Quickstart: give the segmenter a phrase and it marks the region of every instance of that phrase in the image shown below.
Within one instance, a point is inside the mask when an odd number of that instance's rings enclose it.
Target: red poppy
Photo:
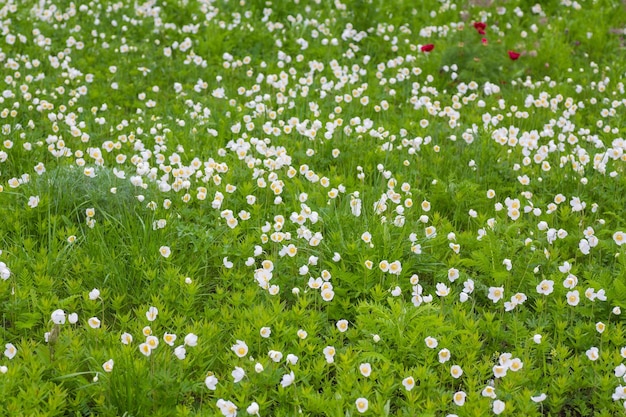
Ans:
[[[510,59],[512,60],[516,60],[520,57],[520,53],[519,53],[509,50],[508,53]]]
[[[474,27],[480,35],[485,35],[486,32],[485,31],[487,26],[486,23],[482,22],[475,22],[473,25]]]
[[[421,46],[421,51],[424,52],[429,52],[433,50],[434,48],[434,44],[428,44]]]

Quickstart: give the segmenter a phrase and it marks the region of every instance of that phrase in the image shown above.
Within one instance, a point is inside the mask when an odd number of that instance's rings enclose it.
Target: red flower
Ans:
[[[509,50],[508,53],[510,59],[512,60],[516,60],[520,57],[520,53],[519,53]]]
[[[421,47],[421,51],[424,52],[429,52],[433,50],[434,49],[434,45],[432,44],[427,44],[422,46]]]
[[[485,35],[486,32],[485,31],[487,26],[486,23],[482,22],[475,22],[473,25],[474,27],[480,35]]]
[[[488,42],[487,38],[482,38],[481,41],[483,45],[487,45],[488,43]]]

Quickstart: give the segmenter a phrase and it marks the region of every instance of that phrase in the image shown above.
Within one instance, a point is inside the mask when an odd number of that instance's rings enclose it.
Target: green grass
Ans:
[[[624,230],[624,107],[626,6],[620,1],[532,2],[355,0],[337,1],[90,2],[53,1],[8,3],[0,9],[4,30],[0,40],[0,137],[0,276],[0,342],[7,350],[0,360],[0,406],[10,415],[83,416],[155,416],[229,415],[255,414],[268,416],[441,415],[482,416],[502,411],[502,415],[549,416],[611,416],[623,413],[626,396],[622,393],[626,337],[621,309],[626,309],[626,257],[618,233]],[[67,315],[64,324],[53,323],[53,312],[60,309]],[[232,346],[244,341],[248,350],[239,358]],[[544,296],[536,288],[551,280],[552,291]],[[219,379],[214,390],[204,383],[209,374]],[[246,373],[240,382],[233,381],[236,366]],[[478,20],[487,23],[484,35],[473,27]],[[145,315],[152,306],[159,311],[153,322]],[[368,399],[367,411],[356,407],[359,398]],[[177,335],[171,347],[164,340],[165,333]],[[372,368],[369,377],[359,371],[366,362]],[[346,332],[339,331],[340,319],[349,322]],[[503,298],[493,298],[495,288],[503,288]],[[156,336],[158,346],[141,351]],[[484,395],[490,385],[497,397]],[[113,359],[111,373],[102,366]]]

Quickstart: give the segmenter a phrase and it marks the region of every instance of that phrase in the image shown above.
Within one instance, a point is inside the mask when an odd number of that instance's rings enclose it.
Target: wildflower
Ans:
[[[90,327],[95,329],[100,327],[101,323],[99,319],[97,317],[93,317],[88,320],[88,323]]]
[[[496,398],[495,388],[493,386],[489,385],[487,385],[480,394],[484,397],[488,397],[494,399]]]
[[[548,295],[552,293],[553,291],[554,281],[550,280],[546,280],[544,279],[537,285],[536,289],[539,294]]]
[[[586,354],[588,358],[592,361],[594,361],[598,359],[599,357],[599,349],[596,347],[592,347],[586,351]]]
[[[151,336],[153,335],[146,337],[146,343],[152,351],[158,347],[159,343],[159,339],[155,336]]]
[[[451,355],[449,350],[444,348],[445,349],[441,349],[438,354],[439,361],[440,363],[444,363],[450,360]]]
[[[98,289],[94,288],[89,293],[89,299],[92,300],[97,300],[100,296],[100,292]]]
[[[462,391],[457,391],[453,396],[453,400],[457,406],[463,406],[465,402],[466,398],[466,393]]]
[[[102,366],[105,372],[112,372],[114,364],[114,360],[112,359],[107,360]]]
[[[474,25],[474,27],[480,35],[485,35],[486,31],[485,31],[487,26],[486,23],[482,22],[474,22],[473,27]]]
[[[437,347],[438,345],[438,340],[434,338],[429,336],[425,338],[425,342],[427,347],[433,349]]]
[[[177,337],[175,334],[165,333],[163,337],[163,339],[166,344],[170,346],[173,346],[175,341]]]
[[[174,350],[174,355],[180,360],[182,360],[186,358],[186,350],[184,346],[185,345],[178,345]]]
[[[544,393],[542,393],[536,396],[531,396],[531,400],[536,403],[538,403],[544,401],[547,397],[548,396]]]
[[[518,358],[514,358],[513,360],[512,358],[510,365],[509,364],[509,369],[514,372],[516,372],[521,369],[523,368],[523,362]]]
[[[231,374],[234,380],[234,383],[237,383],[241,381],[245,375],[245,371],[240,367],[235,367]]]
[[[331,346],[328,346],[323,349],[323,353],[328,364],[329,363],[333,363],[334,361],[334,356],[336,352],[335,348]]]
[[[197,345],[198,338],[195,334],[191,333],[190,333],[185,336],[184,341],[185,345],[192,347],[193,347]]]
[[[364,413],[368,410],[369,404],[368,400],[365,398],[361,398],[363,397],[357,399],[355,403],[356,403],[357,411],[360,413]]]
[[[142,353],[146,356],[150,356],[152,350],[148,344],[147,343],[143,343],[139,345],[139,349],[141,353]]]
[[[402,380],[402,384],[405,388],[407,391],[411,391],[415,386],[415,381],[413,377],[411,376],[409,376]]]
[[[282,360],[283,355],[280,351],[270,350],[268,353],[268,355],[273,361],[278,363],[279,362]]]
[[[422,45],[420,48],[421,51],[426,53],[431,52],[434,48],[434,44],[424,44],[426,45]]]
[[[216,404],[219,409],[224,417],[235,417],[237,414],[237,406],[233,403],[230,401],[226,401],[222,399],[219,399]]]
[[[237,356],[241,358],[246,356],[248,352],[248,348],[247,344],[243,341],[239,340],[237,340],[235,345],[232,346],[231,349]]]
[[[158,309],[155,307],[151,306],[147,312],[146,313],[147,320],[151,322],[155,320],[158,314]]]
[[[29,199],[28,203],[27,203],[30,208],[34,208],[38,206],[40,201],[40,197],[38,196],[30,196]]]
[[[502,413],[503,412],[505,408],[505,404],[503,401],[499,400],[495,400],[492,406],[492,411],[493,409],[494,414],[498,415]]]
[[[258,403],[254,402],[252,402],[247,408],[246,410],[249,415],[259,415],[259,407]]]
[[[436,294],[441,297],[443,297],[449,295],[450,291],[450,287],[449,289],[444,283],[437,283],[436,286]]]
[[[507,367],[505,366],[499,365],[495,365],[493,368],[493,373],[495,378],[501,378],[505,376],[506,376],[507,371]]]
[[[56,309],[51,315],[51,320],[52,320],[54,324],[65,324],[66,319],[66,315],[64,311],[60,309]]]
[[[371,374],[371,365],[368,363],[363,363],[359,365],[359,370],[364,377],[369,377]]]
[[[9,359],[13,359],[15,356],[17,352],[17,350],[15,346],[11,343],[7,343],[6,345],[5,343],[5,348],[4,355]]]
[[[265,338],[269,338],[271,334],[271,328],[267,327],[263,327],[260,329],[260,333],[261,337]]]
[[[128,345],[131,343],[132,343],[133,338],[131,334],[124,332],[121,336],[121,343],[127,345]]]
[[[448,271],[448,278],[450,282],[454,282],[455,280],[459,278],[459,273],[458,269],[454,268],[450,268]]]
[[[211,372],[205,379],[205,384],[209,390],[215,390],[218,382],[218,380]]]
[[[339,320],[336,324],[336,326],[341,333],[346,332],[348,328],[348,321],[346,320]]]
[[[167,246],[161,246],[159,250],[159,252],[164,258],[168,258],[171,254],[171,249]]]
[[[284,374],[281,380],[281,386],[284,388],[289,386],[293,383],[295,379],[295,375],[293,371],[292,371],[288,374]]]
[[[533,340],[536,344],[540,344],[542,340],[542,335],[540,334],[536,334],[533,336]]]
[[[298,361],[299,360],[298,356],[297,356],[293,354],[288,354],[286,359],[287,363],[292,364],[290,365],[295,365]]]
[[[580,300],[578,289],[573,291],[569,291],[566,295],[567,302],[569,305],[574,306],[578,305],[578,304]]]
[[[511,50],[509,50],[508,53],[509,58],[512,60],[516,60],[520,57],[520,53],[515,52]]]
[[[453,378],[457,379],[461,377],[463,373],[463,372],[462,368],[458,365],[453,365],[450,370],[450,372]]]
[[[617,245],[621,246],[622,245],[625,243],[626,243],[626,235],[625,233],[621,231],[618,231],[613,234],[613,239]]]
[[[502,287],[490,287],[489,290],[488,298],[494,302],[492,303],[497,303],[503,296],[504,292],[504,288]]]
[[[0,373],[5,374],[8,372],[8,367],[3,365],[4,366],[0,366]]]
[[[152,333],[152,331],[150,327],[151,326],[145,326],[142,330],[142,334],[147,337],[148,335],[149,337]]]

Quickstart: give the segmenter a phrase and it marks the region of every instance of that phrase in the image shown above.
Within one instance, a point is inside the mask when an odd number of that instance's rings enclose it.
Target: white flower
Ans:
[[[8,268],[4,262],[0,262],[0,278],[4,279],[2,280],[6,280],[10,277],[11,273],[10,269]]]
[[[466,393],[462,391],[457,391],[453,396],[453,400],[457,406],[463,406],[465,402],[466,398]]]
[[[241,381],[245,375],[245,371],[240,367],[235,367],[231,374],[234,380],[234,383],[237,383]]]
[[[504,288],[502,287],[490,287],[489,290],[488,298],[494,302],[492,303],[496,303],[503,297],[504,293]]]
[[[29,198],[28,205],[30,208],[34,208],[37,207],[40,201],[40,200],[39,196],[30,196]]]
[[[159,252],[164,258],[168,258],[171,254],[171,249],[167,246],[161,246],[159,250]]]
[[[4,366],[0,366],[0,373],[5,374],[8,372],[8,367],[3,365]]]
[[[158,314],[158,309],[155,307],[153,306],[152,305],[146,313],[147,320],[151,322],[155,320]]]
[[[588,358],[592,361],[594,361],[598,359],[599,357],[599,349],[596,347],[592,347],[586,351],[586,354]]]
[[[100,292],[98,289],[94,288],[89,293],[89,299],[92,300],[97,300],[100,296]]]
[[[164,342],[170,346],[173,346],[177,338],[177,335],[175,334],[171,334],[166,332],[163,337]]]
[[[229,261],[228,258],[229,257],[224,257],[223,260],[223,264],[227,269],[231,269],[233,266],[233,262]]]
[[[205,378],[205,384],[209,390],[215,390],[218,382],[218,380],[212,373]]]
[[[256,363],[255,366],[255,372],[259,373],[263,371],[264,369],[263,365],[260,363]]]
[[[51,315],[51,320],[52,320],[54,324],[65,324],[66,319],[66,315],[64,311],[60,309],[56,309]]]
[[[536,396],[531,396],[531,400],[536,403],[538,403],[544,401],[547,397],[548,396],[544,393],[542,393]]]
[[[536,334],[533,336],[533,340],[536,344],[540,344],[542,341],[542,335],[540,334]]]
[[[265,338],[269,338],[271,334],[271,328],[269,327],[263,327],[260,329],[260,333],[261,337]]]
[[[340,332],[344,332],[347,331],[348,327],[348,321],[344,319],[343,320],[339,320],[336,324],[336,326]]]
[[[292,371],[288,374],[284,374],[281,381],[281,385],[282,387],[286,387],[290,385],[294,382],[295,378],[295,375],[293,371]]]
[[[236,417],[237,413],[237,406],[233,403],[230,401],[226,401],[222,399],[219,399],[216,404],[217,406],[220,410],[223,416],[228,417]]]
[[[295,355],[293,354],[288,354],[286,360],[289,364],[294,365],[298,362],[299,358]]]
[[[180,360],[182,360],[186,358],[186,350],[184,346],[185,345],[178,345],[174,350],[174,355]]]
[[[70,313],[68,317],[68,321],[70,324],[74,324],[78,322],[78,317],[77,313]]]
[[[114,365],[114,360],[112,359],[107,360],[102,366],[103,370],[106,372],[112,372]]]
[[[91,317],[88,321],[88,323],[90,327],[95,329],[100,327],[101,323],[99,319],[96,317]]]
[[[369,406],[369,404],[368,399],[360,397],[362,398],[357,398],[357,400],[355,402],[357,409],[358,412],[360,413],[364,413],[368,410]]]
[[[15,346],[11,343],[7,343],[5,346],[5,348],[4,355],[9,359],[13,359],[15,356],[17,352],[17,350]]]
[[[247,345],[244,341],[238,340],[237,340],[235,345],[232,346],[231,349],[237,356],[241,358],[246,356],[249,350]]]
[[[371,374],[372,369],[370,364],[368,363],[361,363],[359,366],[359,370],[361,374],[365,377],[369,377]]]
[[[554,285],[554,281],[550,280],[546,280],[544,279],[537,285],[536,289],[539,294],[547,295],[552,294]]]
[[[493,409],[494,414],[498,415],[502,413],[503,412],[505,408],[505,404],[503,401],[499,400],[495,400],[492,406],[492,411]]]
[[[493,386],[489,385],[487,385],[480,394],[484,397],[488,397],[494,399],[496,398],[496,394],[495,389]]]
[[[425,343],[427,347],[433,349],[437,347],[438,345],[438,340],[430,336],[429,336],[425,338]]]
[[[249,415],[258,415],[259,413],[259,407],[258,403],[254,402],[252,402],[247,408],[246,410]]]
[[[192,347],[193,347],[197,345],[198,338],[195,334],[191,333],[190,333],[185,336],[184,341],[185,345]]]
[[[451,376],[456,379],[458,379],[461,375],[462,377],[463,372],[462,368],[458,365],[453,365],[450,370]]]
[[[415,386],[415,381],[413,377],[411,376],[409,376],[402,380],[402,383],[405,388],[407,391],[411,391]]]
[[[283,356],[283,355],[280,351],[270,350],[268,353],[268,355],[273,361],[277,363],[281,361]]]

